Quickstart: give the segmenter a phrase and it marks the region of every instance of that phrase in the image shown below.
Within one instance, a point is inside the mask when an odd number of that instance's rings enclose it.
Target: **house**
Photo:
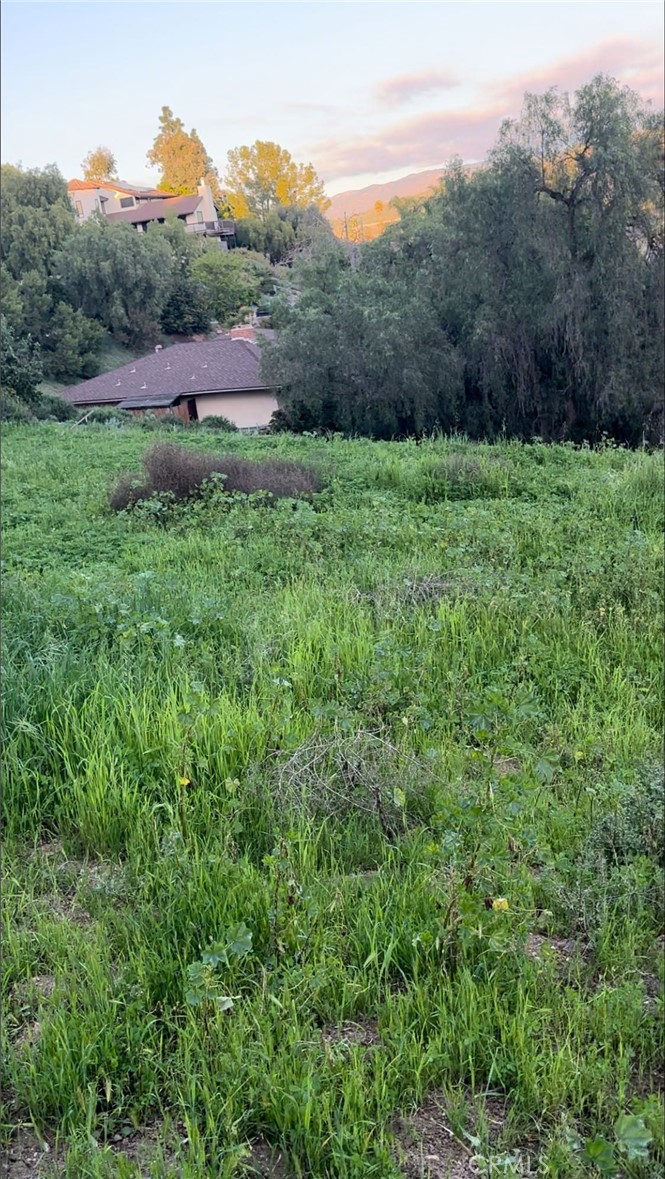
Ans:
[[[218,240],[222,247],[226,248],[235,235],[235,222],[231,220],[219,220],[210,187],[202,179],[194,195],[172,196],[159,190],[128,185],[119,181],[89,181],[71,180],[68,185],[69,196],[78,218],[84,221],[97,212],[101,213],[112,223],[125,221],[133,225],[140,232],[145,232],[151,222],[164,223],[167,217],[176,217],[185,223],[186,232],[197,233]]]
[[[150,411],[159,417],[171,411],[186,422],[223,415],[240,429],[254,429],[267,426],[278,407],[274,388],[267,386],[260,376],[260,348],[251,340],[220,335],[216,339],[198,343],[182,344],[163,348],[158,345],[153,353],[141,359],[63,390],[60,395],[83,412],[99,406],[115,407],[140,416]]]

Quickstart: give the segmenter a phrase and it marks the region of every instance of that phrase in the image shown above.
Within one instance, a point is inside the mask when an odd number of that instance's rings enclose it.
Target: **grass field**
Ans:
[[[302,459],[321,468],[326,488],[310,503],[214,494],[187,507],[156,500],[126,516],[108,511],[108,486],[155,438],[138,429],[44,425],[5,428],[3,449],[4,565],[3,1146],[8,1177],[227,1179],[243,1175],[332,1179],[615,1174],[645,1179],[663,1174],[662,455],[537,445],[473,446],[461,440],[397,443],[184,433],[186,446]]]

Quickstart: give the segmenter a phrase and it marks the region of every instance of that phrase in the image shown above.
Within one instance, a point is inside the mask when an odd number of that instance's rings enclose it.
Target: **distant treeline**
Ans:
[[[282,386],[280,419],[285,428],[331,430],[383,438],[459,429],[474,438],[513,437],[596,441],[604,434],[634,445],[646,435],[656,441],[662,428],[663,368],[663,117],[643,107],[634,92],[600,75],[570,98],[555,91],[526,98],[521,120],[505,123],[486,167],[469,177],[458,164],[450,167],[437,194],[402,214],[401,222],[362,249],[360,265],[352,268],[342,248],[324,237],[294,269],[294,292],[274,320],[283,328],[264,360],[266,376]]]

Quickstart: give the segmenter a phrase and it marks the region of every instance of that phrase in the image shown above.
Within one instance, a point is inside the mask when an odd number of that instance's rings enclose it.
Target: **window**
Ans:
[[[75,204],[77,217],[82,218],[83,216],[83,208],[81,200],[76,200]]]
[[[120,198],[120,207],[123,208],[134,207],[134,199],[131,195],[127,197]]]
[[[203,214],[201,210],[199,208],[196,213],[197,222],[202,224],[203,220]]]

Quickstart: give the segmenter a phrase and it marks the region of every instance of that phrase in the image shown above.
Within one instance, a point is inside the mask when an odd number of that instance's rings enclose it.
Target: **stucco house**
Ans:
[[[240,337],[220,336],[215,340],[156,348],[153,353],[141,359],[63,390],[60,395],[81,410],[82,415],[87,410],[100,406],[115,407],[139,416],[149,411],[159,417],[171,411],[186,422],[223,415],[240,429],[255,429],[267,426],[278,405],[274,388],[267,386],[260,376],[260,349],[254,341]]]
[[[224,249],[235,234],[235,221],[219,219],[210,188],[202,179],[195,194],[172,196],[159,190],[128,185],[119,181],[91,181],[71,180],[68,184],[68,193],[78,219],[84,221],[97,212],[102,214],[112,223],[125,221],[135,226],[138,232],[144,232],[151,222],[163,223],[167,217],[176,217],[183,221],[186,231],[217,239]]]

